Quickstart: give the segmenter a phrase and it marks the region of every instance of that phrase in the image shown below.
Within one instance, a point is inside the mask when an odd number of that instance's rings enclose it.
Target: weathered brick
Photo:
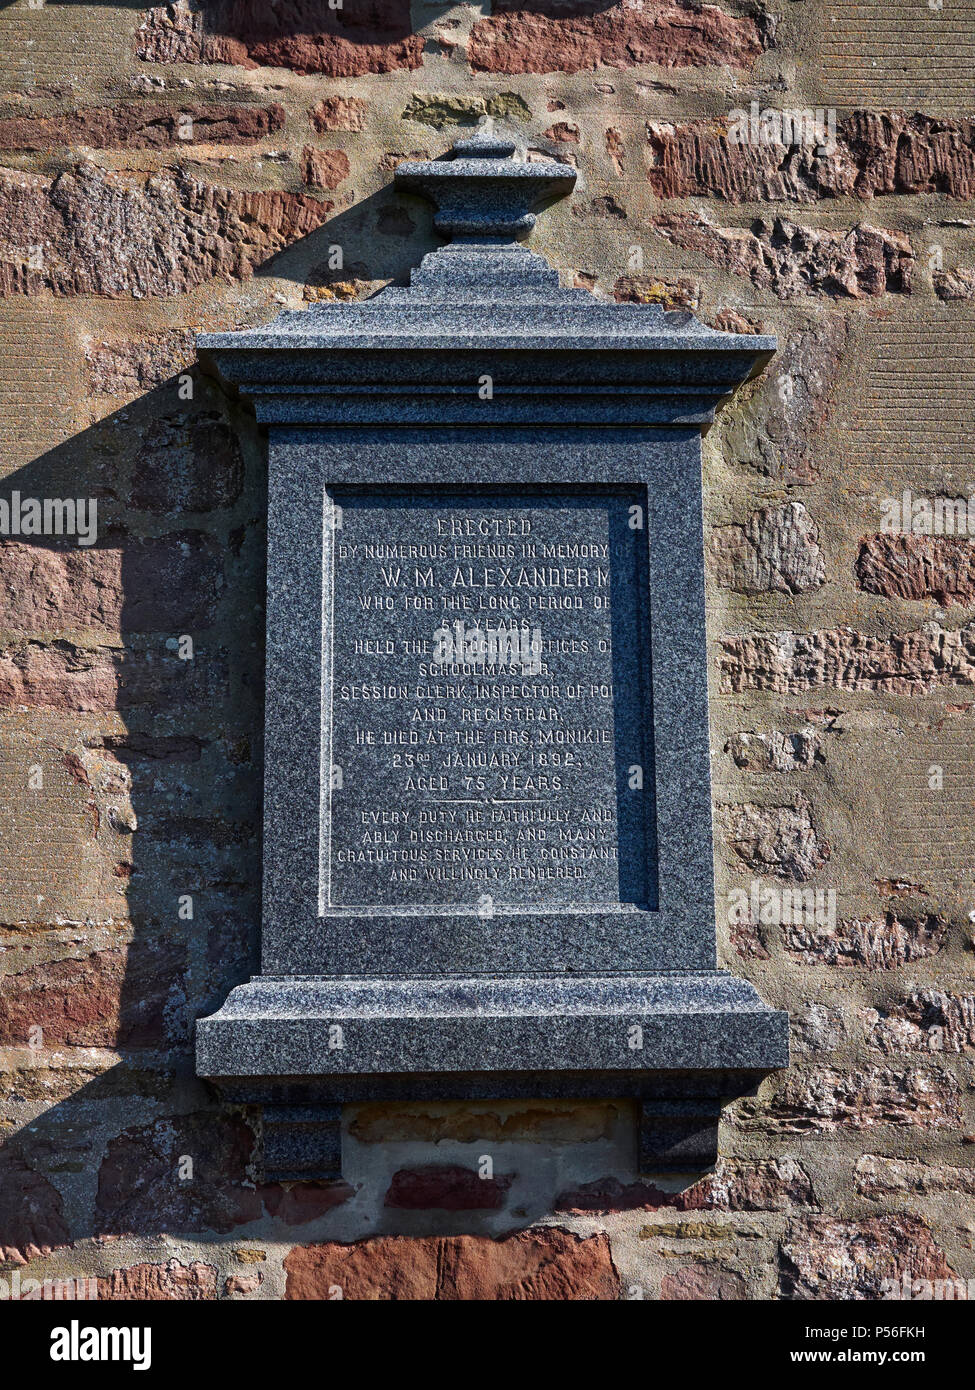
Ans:
[[[623,1184],[618,1179],[607,1178],[561,1193],[556,1200],[554,1210],[580,1214],[617,1211],[671,1209],[684,1212],[702,1210],[729,1211],[782,1211],[794,1207],[815,1206],[815,1201],[810,1177],[796,1159],[787,1157],[753,1163],[740,1160],[721,1159],[715,1171],[681,1191],[667,1192],[651,1183],[639,1182]]]
[[[369,103],[363,99],[354,97],[332,96],[321,99],[309,113],[310,120],[318,134],[336,130],[353,131],[360,131],[364,129]]]
[[[952,536],[898,535],[880,533],[862,538],[856,564],[857,586],[866,592],[909,600],[934,599],[945,608],[955,602],[970,606],[975,602],[975,542]]]
[[[115,1048],[160,1046],[180,1036],[174,1013],[183,1003],[184,954],[175,948],[140,943],[139,947],[97,951],[84,956],[44,962],[23,971],[0,976],[0,1045],[26,1046],[35,1027],[42,1030],[44,1047],[66,1046]]]
[[[345,77],[420,67],[424,40],[411,32],[409,0],[375,0],[336,9],[302,0],[279,0],[273,7],[260,0],[209,0],[205,7],[192,8],[187,0],[176,0],[176,4],[153,7],[144,17],[136,38],[136,55],[146,62],[225,63],[252,69],[260,65],[286,67],[298,73]]]
[[[161,538],[126,540],[123,546],[103,545],[58,550],[12,541],[0,542],[0,625],[14,632],[94,628],[131,632],[144,632],[206,628],[212,623],[214,608],[223,587],[222,558],[216,539],[201,532],[180,532]]]
[[[710,536],[710,547],[714,576],[719,585],[742,592],[777,592],[789,594],[801,593],[823,586],[826,576],[825,559],[818,542],[818,529],[802,502],[792,501],[779,506],[753,512],[745,523],[716,527]]]
[[[806,1003],[801,1013],[792,1013],[791,1030],[795,1045],[810,1054],[835,1051],[848,1037],[845,1011],[839,1008],[812,1001]]]
[[[804,798],[797,797],[793,806],[765,806],[749,803],[719,807],[717,818],[730,848],[753,871],[793,881],[807,881],[830,857],[830,847],[820,839],[811,819],[811,808]]]
[[[944,302],[969,301],[975,298],[975,270],[962,267],[936,270],[932,271],[932,283],[938,298]]]
[[[529,121],[532,111],[523,98],[512,92],[501,92],[489,97],[479,95],[421,91],[413,94],[402,113],[402,119],[430,126],[439,130],[449,126],[474,125],[483,117],[507,121]]]
[[[47,646],[34,642],[27,642],[11,648],[0,649],[0,708],[43,707],[81,712],[115,708],[119,685],[114,652],[107,649],[87,650],[65,642],[57,642]]]
[[[605,139],[606,151],[612,163],[618,177],[624,177],[626,169],[626,146],[621,132],[613,126],[605,130]]]
[[[181,294],[216,277],[230,280],[244,278],[282,249],[325,222],[332,206],[311,196],[272,191],[246,192],[209,185],[176,170],[140,177],[111,173],[87,161],[52,178],[0,170],[0,295],[37,294],[45,289],[62,296],[84,295],[149,297]]]
[[[263,1281],[263,1276],[259,1271],[257,1274],[249,1276],[232,1275],[225,1280],[223,1293],[225,1297],[244,1296],[256,1292],[260,1287]]]
[[[651,64],[672,68],[711,65],[750,68],[767,43],[767,31],[756,17],[731,15],[714,6],[690,6],[663,0],[646,0],[640,8],[619,3],[604,9],[593,0],[537,0],[530,5],[523,0],[494,0],[491,17],[478,20],[472,30],[466,55],[474,70],[509,74],[588,71],[603,66],[622,68]]]
[[[671,1273],[665,1274],[661,1282],[660,1298],[665,1301],[743,1301],[749,1297],[746,1281],[740,1273],[719,1264],[700,1263],[681,1267]]]
[[[820,474],[822,450],[818,443],[830,419],[833,385],[847,356],[849,324],[839,313],[831,312],[805,324],[782,342],[771,367],[752,385],[745,387],[737,402],[719,416],[723,456],[778,483],[815,481]],[[757,331],[736,315],[732,318],[716,315],[713,326],[729,331]]]
[[[726,307],[719,310],[712,318],[711,325],[718,331],[739,334],[757,334],[762,331],[754,317],[749,317],[735,309]]]
[[[679,124],[652,122],[646,127],[651,160],[648,178],[653,192],[663,198],[714,197],[731,203],[779,201],[808,202],[837,197],[871,198],[880,195],[941,193],[964,200],[975,196],[975,122],[915,113],[856,110],[839,122],[835,147],[828,150],[814,138],[808,122],[796,144],[746,142],[730,138],[729,127],[706,119]]]
[[[341,1288],[343,1299],[466,1301],[616,1300],[619,1296],[619,1280],[613,1264],[608,1237],[603,1234],[582,1238],[554,1227],[541,1227],[496,1240],[473,1236],[431,1237],[376,1237],[350,1245],[334,1243],[294,1248],[285,1261],[287,1299],[327,1299],[333,1287]]]
[[[673,282],[665,281],[651,275],[639,275],[633,274],[620,277],[615,281],[613,293],[615,301],[623,303],[658,304],[666,311],[689,309],[693,311],[699,307],[701,293],[700,282],[684,276]]]
[[[88,107],[55,116],[23,115],[0,119],[0,149],[37,151],[70,146],[97,148],[157,148],[175,146],[188,149],[197,144],[232,144],[253,143],[281,130],[285,122],[285,109],[277,102],[272,106],[182,103],[167,106],[140,102],[110,107]]]
[[[302,175],[304,183],[333,191],[349,174],[350,164],[347,154],[341,150],[320,150],[310,146],[305,146],[302,156]]]
[[[384,1200],[385,1207],[409,1210],[440,1209],[453,1211],[476,1210],[497,1210],[503,1208],[508,1190],[514,1178],[514,1174],[500,1174],[484,1179],[476,1170],[456,1165],[428,1165],[424,1167],[397,1170],[393,1175]]]
[[[908,235],[863,224],[844,230],[816,229],[799,225],[784,218],[757,219],[752,229],[720,228],[700,213],[675,213],[658,215],[652,223],[656,231],[675,246],[699,254],[722,268],[750,280],[756,287],[770,290],[783,300],[805,295],[857,299],[889,293],[910,294],[915,256]]]
[[[951,1193],[975,1195],[975,1168],[944,1166],[936,1163],[874,1155],[863,1155],[857,1161],[854,1172],[857,1193],[872,1198],[910,1194],[923,1196]]]
[[[748,690],[765,690],[788,695],[824,688],[883,691],[900,695],[931,690],[942,686],[975,684],[975,624],[953,631],[931,625],[904,634],[872,635],[845,628],[807,632],[783,632],[724,637],[721,641],[721,690],[738,693]]]
[[[156,513],[175,515],[231,507],[239,498],[243,488],[244,464],[238,436],[221,415],[210,411],[172,413],[152,420],[141,434],[139,451],[133,468],[129,500],[131,507]]]
[[[149,390],[188,368],[195,362],[196,354],[194,335],[190,330],[177,329],[161,333],[147,333],[135,339],[106,341],[91,345],[85,352],[89,388],[93,394],[130,397]]]
[[[222,1234],[262,1216],[262,1197],[248,1177],[255,1139],[252,1129],[236,1116],[215,1111],[176,1116],[127,1129],[111,1141],[99,1169],[96,1210],[99,1231],[104,1234],[216,1231]],[[187,1159],[193,1168],[188,1176]]]
[[[8,1149],[0,1149],[0,1259],[22,1266],[35,1256],[48,1254],[55,1248],[69,1243],[70,1235],[64,1216],[62,1196],[51,1182]]]
[[[328,1212],[350,1200],[354,1194],[354,1189],[342,1180],[317,1182],[305,1181],[286,1184],[268,1184],[263,1187],[262,1194],[265,1206],[269,1215],[288,1226],[298,1225],[318,1219]]]
[[[102,1085],[109,1064],[82,1051],[49,1049],[39,1053],[30,1048],[14,1046],[0,1050],[0,1101],[7,1103],[40,1102],[47,1107],[67,1099],[78,1090],[96,1080]],[[125,1068],[113,1066],[110,1086],[115,1086]],[[131,1095],[134,1088],[130,1074],[128,1087],[120,1087],[120,1093]]]
[[[889,911],[880,919],[842,921],[834,928],[817,929],[800,926],[784,926],[783,933],[787,950],[796,958],[810,964],[860,966],[874,970],[887,970],[901,966],[911,961],[935,955],[945,946],[950,926],[945,918],[936,914],[902,918]]]
[[[174,1258],[164,1263],[142,1263],[116,1269],[110,1275],[97,1280],[98,1298],[116,1301],[199,1301],[217,1299],[217,1272],[214,1266],[200,1261],[191,1261],[188,1265]]]
[[[824,760],[819,733],[812,727],[793,733],[786,733],[778,730],[764,731],[743,731],[733,734],[724,746],[737,767],[752,771],[775,772],[791,772],[808,770]]]
[[[795,1222],[779,1246],[780,1297],[792,1299],[829,1300],[875,1300],[893,1296],[889,1281],[953,1279],[953,1273],[926,1223],[914,1215],[900,1214],[853,1221],[814,1216]]]
[[[926,1051],[933,1052],[959,1053],[975,1048],[975,995],[958,995],[927,987],[916,987],[902,1000],[885,1005],[870,1013],[876,1019],[871,1034],[872,1045],[888,1053]]]
[[[571,122],[561,121],[554,123],[544,133],[544,138],[555,143],[567,143],[578,144],[580,139],[579,127]]]
[[[770,954],[758,924],[744,916],[741,920],[730,923],[728,933],[730,942],[741,957],[745,959],[755,959],[766,960],[770,959]]]
[[[304,300],[313,302],[338,300],[346,302],[367,297],[382,287],[385,282],[371,280],[367,266],[362,262],[354,262],[339,269],[333,269],[325,262],[309,269],[304,290]]]
[[[0,647],[0,709],[41,708],[87,713],[161,704],[204,707],[227,693],[227,665],[221,654],[209,653],[206,660],[185,661],[168,652],[135,650],[125,651],[109,647],[87,648],[62,639],[46,644],[30,640]]]
[[[748,1128],[768,1126],[786,1132],[831,1132],[847,1128],[858,1130],[884,1125],[931,1127],[957,1126],[960,1122],[958,1084],[947,1072],[920,1069],[898,1072],[870,1065],[850,1073],[824,1067],[805,1069],[793,1068],[764,1104],[760,1118],[745,1123]]]

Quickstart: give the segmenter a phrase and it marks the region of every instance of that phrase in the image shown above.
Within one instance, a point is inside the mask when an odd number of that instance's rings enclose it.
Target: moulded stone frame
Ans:
[[[268,613],[267,620],[266,838],[262,970],[267,975],[359,975],[526,974],[710,971],[716,968],[705,629],[699,428],[463,428],[372,430],[366,440],[342,430],[271,427],[269,445]],[[328,525],[323,519],[323,500],[329,488],[361,484],[364,477],[381,500],[383,489],[407,486],[457,491],[480,487],[521,493],[530,487],[637,489],[644,499],[649,551],[649,668],[656,817],[658,907],[651,910],[498,913],[488,921],[450,905],[437,912],[319,912],[320,841],[329,815],[326,772],[307,750],[322,745],[330,675],[327,662]],[[450,965],[437,949],[445,915],[452,917]]]

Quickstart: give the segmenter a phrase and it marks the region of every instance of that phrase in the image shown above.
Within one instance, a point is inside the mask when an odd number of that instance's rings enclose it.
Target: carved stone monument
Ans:
[[[512,143],[481,133],[439,160],[398,166],[397,186],[436,204],[435,227],[452,241],[423,260],[408,288],[391,288],[369,301],[283,313],[269,328],[200,338],[202,362],[251,400],[269,435],[267,689],[262,971],[197,1026],[197,1069],[234,1101],[262,1104],[268,1177],[323,1177],[339,1171],[339,1106],[355,1099],[630,1095],[640,1104],[640,1169],[683,1170],[714,1160],[719,1104],[787,1061],[787,1015],[764,1006],[751,985],[716,969],[703,568],[700,436],[719,402],[769,360],[774,339],[716,333],[687,314],[600,301],[585,291],[560,289],[557,272],[518,243],[534,224],[533,207],[571,190],[576,170],[562,164],[518,162]]]

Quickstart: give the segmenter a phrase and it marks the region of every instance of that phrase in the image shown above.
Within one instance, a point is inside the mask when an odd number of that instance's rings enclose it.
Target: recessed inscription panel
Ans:
[[[326,497],[323,754],[322,910],[537,912],[655,906],[653,775],[648,756],[649,662],[645,496],[634,490],[593,489],[553,495],[336,490]]]

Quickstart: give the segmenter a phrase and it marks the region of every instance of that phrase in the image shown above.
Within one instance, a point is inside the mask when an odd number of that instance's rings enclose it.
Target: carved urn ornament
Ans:
[[[340,1171],[340,1105],[365,1098],[631,1097],[638,1104],[641,1172],[689,1170],[714,1160],[719,1106],[788,1061],[787,1016],[764,1005],[750,984],[716,968],[703,559],[700,438],[717,405],[770,359],[774,338],[716,333],[689,314],[603,301],[560,285],[557,272],[523,245],[540,203],[570,193],[577,173],[563,163],[518,161],[513,143],[482,132],[436,161],[398,165],[396,186],[436,205],[435,228],[451,241],[423,259],[407,287],[390,287],[371,300],[286,312],[266,328],[199,338],[202,363],[252,402],[269,443],[266,744],[262,973],[234,989],[220,1011],[197,1023],[197,1070],[234,1102],[262,1105],[268,1178],[324,1177]]]

